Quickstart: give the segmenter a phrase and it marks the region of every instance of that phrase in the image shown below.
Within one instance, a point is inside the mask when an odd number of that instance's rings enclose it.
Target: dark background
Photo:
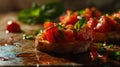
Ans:
[[[95,7],[103,11],[108,12],[114,11],[119,9],[120,7],[120,0],[58,0],[64,4],[65,9],[78,10],[83,9],[87,7]],[[0,13],[12,11],[18,11],[22,9],[25,9],[31,7],[31,5],[34,0],[0,0]],[[40,4],[42,4],[48,1],[53,1],[51,0],[38,0]]]

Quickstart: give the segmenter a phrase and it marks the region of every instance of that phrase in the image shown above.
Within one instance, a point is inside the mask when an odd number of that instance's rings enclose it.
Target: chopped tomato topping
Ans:
[[[86,25],[88,27],[93,29],[98,23],[98,21],[96,20],[93,19],[95,18],[90,18]]]
[[[71,42],[75,40],[75,35],[73,30],[69,29],[61,29],[61,30],[58,28],[54,26],[54,27],[49,28],[44,31],[42,36],[43,38],[43,39],[47,40],[52,43],[57,43],[55,42],[60,43],[67,42]]]
[[[45,22],[44,25],[44,29],[46,29],[54,26],[54,23],[52,22]]]
[[[110,32],[111,31],[111,27],[108,21],[107,20],[106,16],[102,16],[99,21],[99,22],[95,28],[94,29],[95,31],[100,32]]]
[[[94,17],[92,18],[96,17],[94,18],[100,18],[101,14],[102,15],[100,11],[94,8],[89,9],[91,8],[86,8],[85,11],[86,12],[82,15],[85,16],[88,21],[90,19],[88,18]]]
[[[64,38],[65,42],[71,42],[75,41],[75,35],[73,30],[67,29],[69,30],[63,30]]]
[[[72,11],[67,11],[67,15],[63,16],[60,17],[60,21],[63,23],[68,24],[73,24],[74,25],[79,19],[78,20],[78,15],[75,11],[75,13],[70,12]]]
[[[60,35],[58,31],[58,28],[54,27],[52,27],[50,28],[45,31],[46,32],[46,36],[45,34],[47,40],[51,42],[51,43],[55,43],[56,41],[55,37],[59,37]]]

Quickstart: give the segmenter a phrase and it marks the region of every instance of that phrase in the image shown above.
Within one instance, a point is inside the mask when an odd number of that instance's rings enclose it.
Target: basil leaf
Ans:
[[[39,16],[40,8],[35,8],[37,9],[29,9],[21,11],[18,15],[18,20],[19,20],[27,24],[32,24],[33,22],[37,22],[38,16]]]
[[[56,2],[51,2],[41,5],[40,9],[41,9],[39,16],[39,17],[38,21],[41,22],[43,22],[47,20],[53,20],[57,18],[63,13],[64,9],[63,4],[59,2],[58,2],[54,1]]]
[[[74,29],[77,31],[80,31],[80,29],[86,26],[86,21],[85,17],[81,17],[83,18],[76,22],[76,24],[74,25]]]
[[[33,4],[31,8],[29,9],[24,10],[20,11],[20,13],[18,15],[18,20],[19,20],[27,24],[44,23],[42,22],[45,22],[47,20],[53,20],[60,16],[63,12],[64,10],[63,4],[58,1],[50,2],[46,3],[42,5],[39,5],[37,1],[37,0],[33,3]]]

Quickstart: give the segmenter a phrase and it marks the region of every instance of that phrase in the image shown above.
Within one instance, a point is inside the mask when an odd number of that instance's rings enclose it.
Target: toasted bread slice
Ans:
[[[45,40],[42,39],[41,34],[40,34],[36,37],[35,44],[36,49],[41,51],[48,52],[56,53],[63,54],[73,54],[82,53],[87,51],[90,45],[90,42],[88,41],[77,41],[66,43],[50,43],[49,41]]]

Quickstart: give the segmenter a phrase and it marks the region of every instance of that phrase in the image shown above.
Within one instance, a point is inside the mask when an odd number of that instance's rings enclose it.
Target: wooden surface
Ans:
[[[49,64],[69,64],[73,63],[73,64],[75,63],[69,60],[64,58],[54,57],[46,53],[40,52],[41,51],[36,51],[34,47],[34,40],[24,40],[23,37],[24,33],[8,33],[4,32],[6,31],[6,28],[7,22],[11,20],[16,21],[17,21],[18,24],[20,25],[22,30],[25,31],[25,34],[34,34],[32,33],[36,31],[35,30],[39,29],[42,27],[39,25],[28,25],[21,23],[18,21],[17,20],[16,15],[17,14],[12,13],[8,13],[10,14],[1,15],[0,24],[0,66],[7,66],[12,65],[12,66],[16,65],[14,66],[18,65],[16,66],[21,65],[37,65],[41,64],[39,65],[44,64],[42,65],[46,64],[44,65]]]

